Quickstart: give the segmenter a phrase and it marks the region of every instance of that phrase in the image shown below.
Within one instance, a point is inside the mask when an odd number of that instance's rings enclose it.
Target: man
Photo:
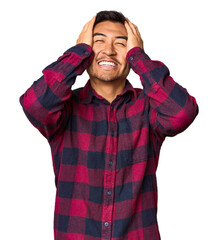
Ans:
[[[188,94],[186,90],[176,83],[169,75],[169,70],[163,63],[150,60],[143,50],[143,42],[137,27],[120,13],[113,11],[104,11],[99,13],[85,25],[77,41],[77,45],[69,49],[56,61],[43,70],[43,76],[30,87],[20,100],[24,110],[31,123],[47,138],[51,148],[55,174],[57,191],[54,222],[54,234],[56,240],[105,240],[109,239],[118,240],[156,240],[160,239],[156,216],[157,210],[157,195],[156,172],[160,148],[166,136],[173,136],[185,130],[192,122],[198,113],[198,109],[195,99]],[[74,83],[77,76],[82,74],[86,68],[90,78],[85,87],[72,91],[71,87]],[[139,76],[144,89],[134,89],[126,78],[131,67]]]

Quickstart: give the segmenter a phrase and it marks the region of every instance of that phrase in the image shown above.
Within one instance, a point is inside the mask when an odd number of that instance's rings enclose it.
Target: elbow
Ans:
[[[199,108],[196,102],[195,98],[191,98],[186,104],[175,116],[171,117],[171,123],[174,130],[175,135],[182,132],[188,128],[192,123],[195,119],[199,112]]]
[[[34,91],[32,87],[30,87],[20,98],[20,100],[19,98],[20,103],[25,110],[28,110],[31,105],[37,100],[37,98]]]
[[[155,111],[153,111],[152,115],[155,120],[154,116],[156,115],[156,124],[155,128],[156,130],[160,135],[163,139],[168,136],[168,137],[172,137],[182,132],[188,128],[195,119],[199,112],[199,109],[197,104],[195,98],[191,97],[190,96],[182,108],[181,107],[171,108],[171,113],[170,115],[168,111],[168,114]],[[151,122],[155,122],[154,120]]]
[[[23,108],[24,104],[24,95],[23,95],[19,97],[19,102]]]

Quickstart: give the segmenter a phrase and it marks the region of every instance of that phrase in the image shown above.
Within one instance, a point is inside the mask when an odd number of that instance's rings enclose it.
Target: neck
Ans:
[[[125,87],[126,81],[127,80],[120,79],[122,80],[117,80],[109,82],[105,81],[103,81],[96,79],[90,79],[90,82],[92,87],[98,95],[99,95],[106,99],[107,101],[111,103],[116,97],[118,95],[122,93]]]

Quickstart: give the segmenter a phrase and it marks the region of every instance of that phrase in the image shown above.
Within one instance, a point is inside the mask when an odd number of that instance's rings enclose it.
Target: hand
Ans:
[[[96,17],[94,16],[90,21],[85,24],[77,40],[77,44],[84,43],[90,45],[92,48],[93,40],[93,28]]]
[[[128,36],[127,47],[127,51],[128,51],[133,48],[135,47],[139,47],[143,49],[143,41],[141,37],[140,33],[137,26],[132,23],[128,18],[126,18],[125,25],[127,32]]]

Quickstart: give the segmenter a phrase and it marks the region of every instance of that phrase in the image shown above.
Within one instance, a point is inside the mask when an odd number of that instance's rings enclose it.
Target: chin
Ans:
[[[100,81],[105,82],[109,82],[122,81],[123,78],[119,77],[104,76],[96,76],[95,78],[99,80]]]

